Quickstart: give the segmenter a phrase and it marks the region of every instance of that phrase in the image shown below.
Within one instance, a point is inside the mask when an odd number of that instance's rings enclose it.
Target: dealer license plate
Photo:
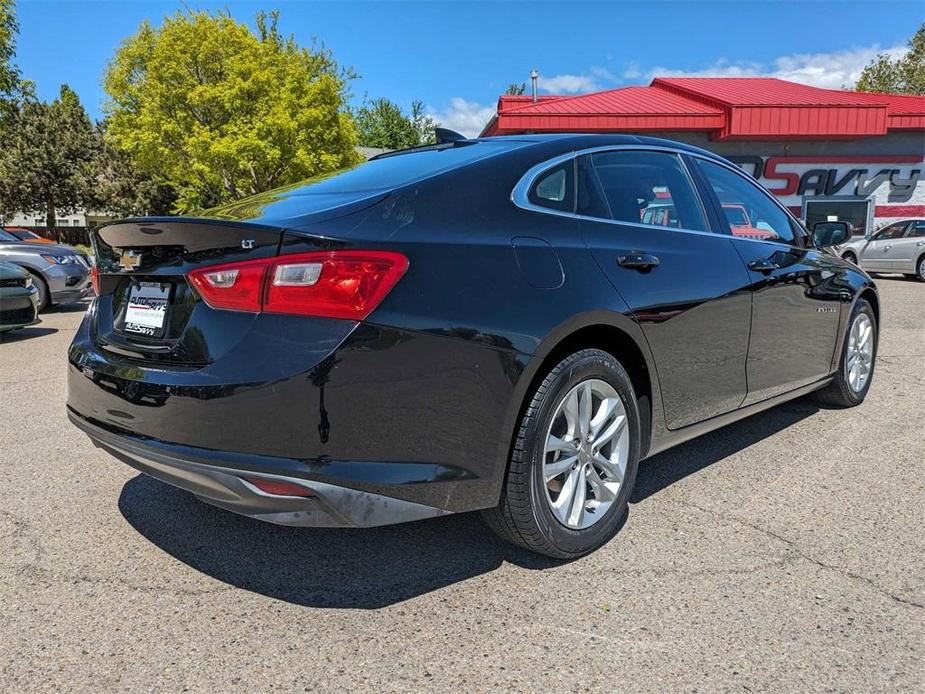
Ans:
[[[167,283],[147,282],[141,282],[132,284],[124,321],[124,331],[151,337],[159,337],[163,335],[171,285]]]

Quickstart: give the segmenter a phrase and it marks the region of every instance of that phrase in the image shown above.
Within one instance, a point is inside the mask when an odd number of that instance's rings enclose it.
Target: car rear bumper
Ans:
[[[522,370],[518,354],[475,341],[345,321],[261,315],[208,365],[145,361],[118,353],[96,341],[93,304],[77,332],[68,354],[68,408],[79,427],[82,423],[121,437],[113,440],[81,425],[98,443],[124,461],[157,476],[178,469],[194,469],[200,480],[203,464],[224,476],[245,470],[355,491],[357,498],[407,502],[431,511],[398,511],[390,522],[490,507],[497,503],[510,442],[505,420],[516,378]],[[155,470],[148,455],[128,455],[119,443],[154,448],[172,459],[170,470]],[[278,511],[248,513],[248,503],[192,491],[213,503],[261,517]],[[324,503],[300,501],[295,502],[301,513]],[[327,488],[326,499],[353,497]],[[245,494],[238,480],[231,480],[233,492]],[[171,483],[188,488],[183,479]]]
[[[262,456],[222,453],[143,439],[97,426],[68,408],[69,420],[87,434],[96,445],[137,470],[166,483],[190,492],[206,503],[252,518],[282,525],[321,527],[370,527],[418,520],[450,514],[449,511],[413,502],[291,475],[291,461]],[[250,480],[256,479],[294,484],[307,490],[309,497],[269,494],[256,487]]]

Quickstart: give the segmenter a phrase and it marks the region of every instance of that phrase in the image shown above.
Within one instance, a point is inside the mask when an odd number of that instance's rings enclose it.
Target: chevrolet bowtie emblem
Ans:
[[[119,264],[124,270],[129,271],[133,270],[139,266],[141,262],[141,254],[137,252],[129,250],[125,250],[121,255]]]

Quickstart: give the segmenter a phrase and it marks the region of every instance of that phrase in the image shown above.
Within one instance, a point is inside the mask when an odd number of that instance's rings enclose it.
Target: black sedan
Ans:
[[[777,200],[734,165],[706,151],[649,137],[562,135],[456,140],[379,157],[351,170],[219,208],[206,218],[143,218],[112,223],[94,234],[97,297],[70,347],[68,415],[97,444],[127,464],[222,508],[276,523],[307,526],[374,526],[479,509],[504,538],[537,552],[568,559],[592,550],[611,538],[625,513],[640,460],[716,428],[812,391],[833,406],[860,404],[872,384],[880,308],[876,289],[865,272],[822,249],[845,239],[844,223],[824,223],[809,233]],[[748,228],[728,216],[746,213]]]

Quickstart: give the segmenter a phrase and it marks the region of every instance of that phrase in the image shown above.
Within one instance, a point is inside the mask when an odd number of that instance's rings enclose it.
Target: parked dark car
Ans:
[[[0,261],[0,334],[27,326],[37,322],[38,304],[38,292],[28,271],[18,265]]]
[[[275,523],[309,526],[373,526],[480,509],[502,537],[537,552],[568,559],[593,550],[612,536],[626,512],[640,459],[813,390],[835,407],[858,405],[870,388],[878,335],[879,300],[865,272],[822,249],[845,239],[845,223],[824,223],[812,237],[786,209],[739,168],[706,151],[651,137],[562,135],[457,140],[418,150],[386,154],[353,169],[218,209],[208,218],[145,218],[111,223],[94,234],[99,294],[70,347],[68,415],[96,444],[130,465],[219,507]],[[726,209],[743,210],[767,238],[738,237]],[[648,206],[673,206],[676,225],[644,223]]]

